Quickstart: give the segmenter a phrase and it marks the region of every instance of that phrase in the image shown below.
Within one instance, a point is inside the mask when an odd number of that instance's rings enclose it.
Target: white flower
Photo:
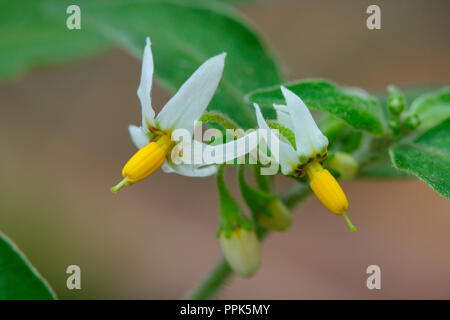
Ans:
[[[278,123],[294,132],[295,138],[295,147],[288,142],[278,138],[274,133],[270,133],[270,141],[279,141],[279,155],[273,154],[280,165],[282,173],[286,175],[294,174],[296,170],[301,169],[301,166],[319,157],[325,156],[329,140],[325,137],[317,126],[308,109],[301,99],[288,89],[282,86],[281,89],[288,106],[274,105],[277,112]],[[263,117],[258,105],[254,104],[259,127],[270,131],[269,127]]]
[[[291,175],[299,177],[308,176],[310,183],[310,187],[319,199],[329,210],[338,215],[343,215],[350,227],[351,231],[356,230],[348,219],[346,213],[348,206],[348,201],[343,191],[334,177],[321,165],[327,156],[328,139],[321,132],[308,109],[301,99],[291,91],[281,85],[281,90],[286,101],[286,106],[275,105],[278,121],[281,125],[289,129],[294,132],[295,140],[295,145],[291,145],[286,139],[278,138],[270,129],[263,117],[260,109],[258,105],[254,103],[258,124],[260,128],[271,131],[266,142],[269,146],[271,141],[279,144],[279,153],[274,152],[273,156],[280,165],[283,175]]]
[[[140,149],[127,163],[122,170],[123,180],[110,191],[115,192],[123,185],[130,185],[145,178],[161,167],[166,172],[175,172],[182,175],[198,177],[207,176],[215,173],[217,169],[216,165],[204,166],[200,164],[171,163],[170,156],[171,151],[176,144],[171,137],[173,131],[181,128],[187,130],[192,137],[195,122],[202,116],[214,94],[222,75],[226,53],[220,54],[205,61],[180,88],[176,94],[171,98],[156,117],[151,104],[151,90],[154,67],[150,40],[147,36],[143,59],[141,81],[137,93],[141,103],[142,113],[142,123],[140,127],[132,125],[129,126],[129,132],[134,143]]]

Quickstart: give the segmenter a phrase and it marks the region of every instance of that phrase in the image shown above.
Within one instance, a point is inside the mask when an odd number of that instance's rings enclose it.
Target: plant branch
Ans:
[[[195,288],[189,292],[186,296],[187,299],[196,300],[204,300],[214,298],[225,285],[230,280],[234,273],[224,258],[221,257],[214,267],[210,270]],[[295,206],[305,199],[311,192],[310,188],[303,184],[297,184],[281,194],[280,197],[287,207],[292,210]],[[266,228],[260,236],[261,241],[270,233]]]

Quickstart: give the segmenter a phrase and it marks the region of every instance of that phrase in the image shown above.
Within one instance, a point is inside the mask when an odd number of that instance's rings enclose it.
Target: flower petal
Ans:
[[[156,121],[162,130],[170,130],[176,128],[183,128],[189,130],[192,134],[194,126],[194,122],[198,120],[205,111],[215,92],[222,75],[226,53],[223,53],[209,59],[201,65],[181,87],[175,95],[168,102],[157,116]]]
[[[273,155],[277,161],[280,165],[283,174],[290,174],[293,170],[292,165],[296,165],[299,161],[297,154],[295,150],[291,145],[280,140],[272,131],[267,124],[263,117],[259,106],[255,102],[254,104],[258,125],[261,129],[265,129],[269,132],[270,138],[271,143],[278,141],[279,147],[279,154],[273,151]],[[270,143],[266,140],[267,144]]]
[[[328,139],[325,137],[317,126],[311,114],[306,106],[301,99],[291,91],[281,85],[281,90],[286,100],[290,115],[294,126],[294,130],[296,141],[297,151],[299,155],[307,157],[313,156],[315,152],[322,152],[328,146]]]
[[[142,66],[141,77],[140,84],[137,93],[141,103],[142,115],[142,126],[147,128],[148,124],[153,126],[154,124],[155,113],[151,105],[151,96],[150,96],[152,84],[152,80],[154,67],[152,54],[150,46],[151,46],[150,38],[148,36],[146,39],[146,45],[144,50]]]
[[[214,159],[205,158],[204,156],[203,162],[206,164],[214,163],[215,164],[220,164],[228,162],[241,157],[249,153],[253,150],[258,147],[257,138],[257,131],[252,131],[244,136],[235,140],[226,143],[213,146],[207,144],[205,148],[205,154],[214,155],[210,157]]]
[[[213,165],[206,166],[202,166],[187,164],[183,164],[177,165],[171,164],[168,160],[162,166],[163,172],[170,173],[174,172],[184,176],[195,177],[206,177],[215,174],[217,171],[217,166]]]
[[[291,117],[289,113],[289,108],[288,110],[287,106],[273,104],[277,114],[277,122],[283,126],[294,132],[294,128]]]
[[[146,146],[150,141],[149,137],[147,135],[143,129],[143,128],[135,126],[136,125],[129,125],[128,127],[129,133],[133,142],[136,146],[136,147],[140,149]]]

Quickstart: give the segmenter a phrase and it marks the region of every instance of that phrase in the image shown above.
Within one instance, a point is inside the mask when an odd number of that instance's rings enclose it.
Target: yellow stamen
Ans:
[[[124,166],[122,172],[124,179],[110,190],[114,193],[123,186],[129,186],[149,176],[164,164],[166,155],[173,143],[168,135],[162,135],[155,140],[151,142],[133,155]]]
[[[348,201],[343,191],[338,183],[328,170],[324,169],[317,161],[314,161],[306,166],[306,171],[310,181],[310,186],[312,190],[325,207],[337,215],[342,215],[348,210]]]
[[[314,161],[306,166],[306,172],[310,181],[310,186],[312,190],[325,207],[337,215],[342,215],[346,221],[349,227],[351,232],[355,232],[356,229],[346,214],[348,207],[348,201],[340,185],[328,170],[324,169],[318,161]]]

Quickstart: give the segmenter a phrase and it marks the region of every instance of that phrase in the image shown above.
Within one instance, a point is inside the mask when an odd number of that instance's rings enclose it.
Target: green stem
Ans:
[[[214,298],[229,280],[233,274],[232,270],[226,261],[222,256],[215,266],[211,269],[194,289],[186,295],[186,299],[197,300],[204,300]]]
[[[229,281],[233,274],[232,270],[224,258],[222,256],[217,263],[206,275],[195,288],[186,295],[186,299],[199,300],[204,300],[214,298],[224,286]],[[298,204],[306,198],[311,192],[310,188],[301,184],[297,184],[292,188],[283,193],[280,197],[281,199],[289,209],[293,209]],[[261,241],[270,233],[266,228],[260,236]]]

